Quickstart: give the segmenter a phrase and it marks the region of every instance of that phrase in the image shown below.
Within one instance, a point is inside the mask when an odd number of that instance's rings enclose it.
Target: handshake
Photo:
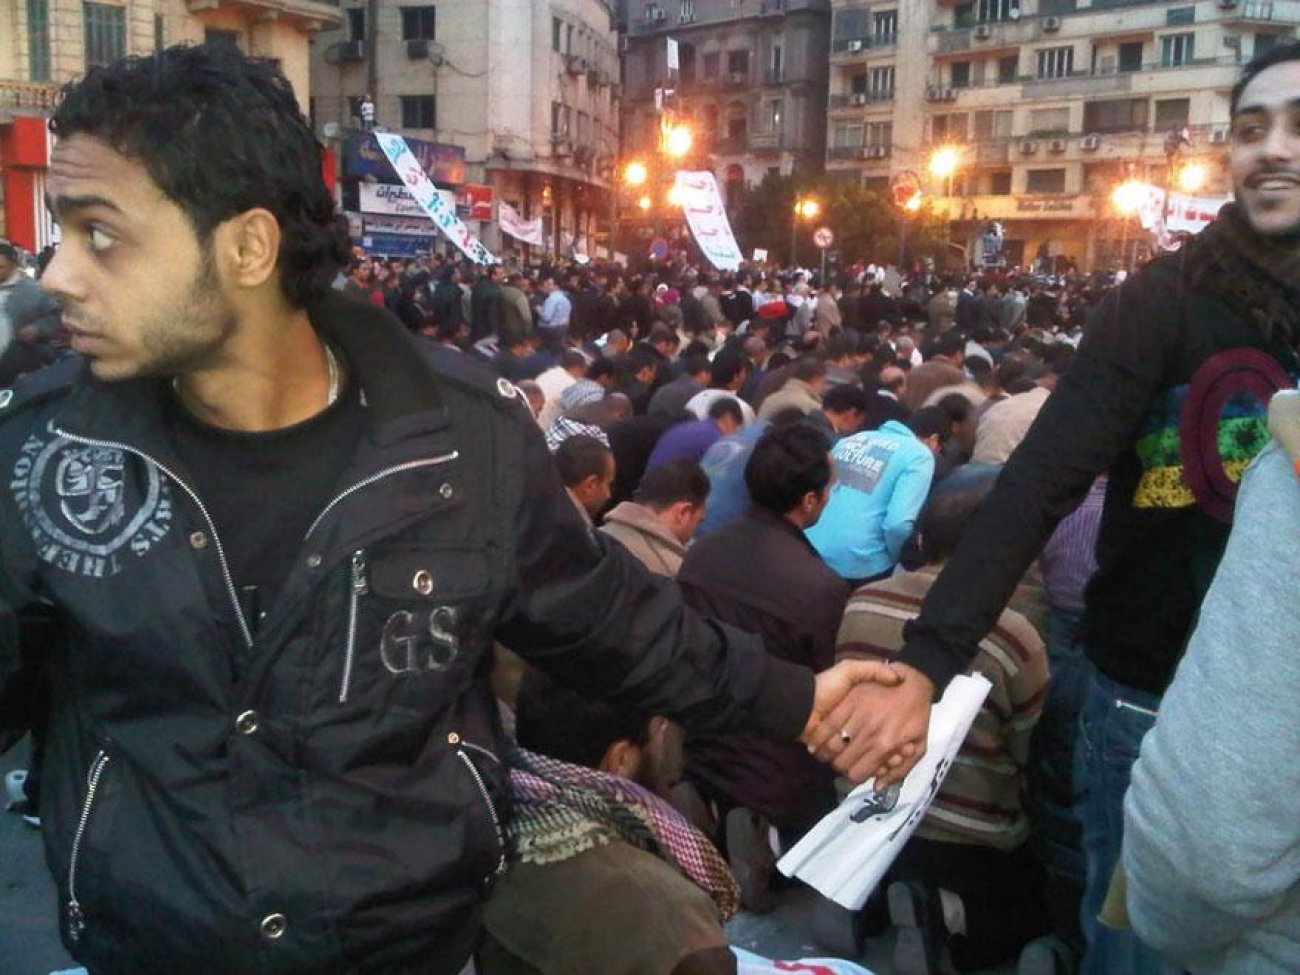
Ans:
[[[827,762],[856,785],[874,776],[877,791],[903,779],[924,753],[934,686],[925,675],[906,664],[844,659],[831,668],[816,675],[813,709],[800,739],[818,759]]]

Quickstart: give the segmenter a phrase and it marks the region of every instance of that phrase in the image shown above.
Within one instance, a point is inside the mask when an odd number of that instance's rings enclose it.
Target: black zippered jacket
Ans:
[[[1219,297],[1192,285],[1183,252],[1159,258],[1109,293],[1090,317],[1077,356],[1006,465],[923,604],[919,618],[906,625],[907,641],[899,659],[928,674],[940,693],[953,675],[964,671],[1025,572],[1059,521],[1074,509],[1100,473],[1110,472],[1096,551],[1098,567],[1086,591],[1085,638],[1088,656],[1103,673],[1126,685],[1161,695],[1172,676],[1227,539],[1236,477],[1269,439],[1263,414],[1274,390],[1293,385],[1298,359],[1281,334],[1269,338]]]
[[[73,359],[0,396],[0,750],[22,733],[28,718],[28,675],[48,663],[54,687],[42,807],[48,861],[58,884],[65,945],[96,975],[174,971],[201,973],[440,973],[460,970],[477,936],[479,905],[503,859],[504,783],[497,716],[487,679],[493,638],[585,693],[671,716],[698,730],[750,729],[792,739],[812,709],[812,674],[767,655],[757,640],[684,611],[676,589],[582,526],[520,396],[466,358],[412,338],[384,310],[335,296],[310,313],[315,326],[340,346],[363,389],[369,427],[333,498],[307,535],[275,606],[252,637],[236,601],[218,537],[167,440],[151,381],[98,382]],[[19,612],[36,603],[58,612],[64,635],[51,647],[19,641]]]

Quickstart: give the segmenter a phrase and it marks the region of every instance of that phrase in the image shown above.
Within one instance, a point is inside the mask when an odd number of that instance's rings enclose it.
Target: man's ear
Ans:
[[[260,287],[272,279],[277,271],[279,252],[282,236],[280,225],[274,215],[264,208],[253,208],[224,221],[214,232],[214,243],[219,262],[223,264],[228,278],[235,286],[248,289]]]
[[[635,780],[640,770],[641,760],[641,749],[628,739],[619,739],[608,746],[601,760],[599,771]]]

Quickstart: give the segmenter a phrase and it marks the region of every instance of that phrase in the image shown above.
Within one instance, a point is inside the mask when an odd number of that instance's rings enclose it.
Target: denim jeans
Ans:
[[[1087,875],[1080,919],[1087,944],[1080,975],[1165,975],[1178,970],[1165,964],[1158,952],[1141,942],[1133,931],[1112,929],[1097,920],[1121,852],[1123,821],[1123,800],[1143,736],[1154,725],[1160,697],[1113,681],[1089,666],[1088,681],[1081,715],[1076,749],[1074,781],[1077,813],[1082,826]]]
[[[1080,826],[1074,806],[1073,767],[1080,712],[1087,693],[1090,666],[1084,656],[1082,640],[1082,612],[1054,608],[1050,611],[1047,644],[1051,677],[1041,715],[1032,735],[1027,773],[1026,810],[1031,820],[1034,849],[1045,869],[1047,896],[1058,934],[1073,946],[1081,947],[1082,936],[1078,923],[1085,868]]]

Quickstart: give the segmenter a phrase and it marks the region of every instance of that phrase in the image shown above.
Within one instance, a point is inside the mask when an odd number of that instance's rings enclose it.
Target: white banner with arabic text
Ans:
[[[505,233],[525,243],[535,246],[545,246],[543,223],[540,217],[525,219],[508,203],[501,201],[498,205],[498,219],[501,230]]]
[[[435,224],[467,258],[478,264],[495,264],[500,262],[465,225],[456,214],[454,204],[448,205],[421,166],[402,136],[389,133],[374,133],[378,143],[400,179]]]
[[[679,170],[676,174],[675,189],[688,224],[703,254],[716,269],[723,270],[737,270],[744,259],[735,239],[713,174],[707,171],[693,172]]]

